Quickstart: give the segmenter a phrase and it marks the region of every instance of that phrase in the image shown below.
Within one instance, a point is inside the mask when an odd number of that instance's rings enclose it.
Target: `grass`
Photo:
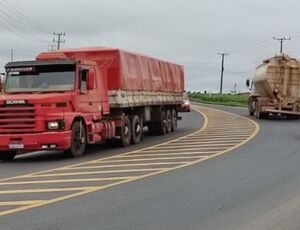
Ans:
[[[195,93],[189,93],[190,100],[197,102],[205,103],[210,104],[214,104],[230,106],[247,107],[249,95],[239,94],[205,94],[197,92],[193,92]]]

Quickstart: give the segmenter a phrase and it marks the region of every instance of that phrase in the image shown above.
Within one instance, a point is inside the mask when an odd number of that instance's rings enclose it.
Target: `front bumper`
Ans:
[[[0,135],[0,151],[14,150],[50,150],[48,149],[57,150],[66,150],[70,148],[71,142],[71,131],[65,131],[61,132],[49,132],[29,134],[10,134]],[[45,146],[49,146],[49,148],[45,148]],[[23,147],[17,147],[21,145]]]

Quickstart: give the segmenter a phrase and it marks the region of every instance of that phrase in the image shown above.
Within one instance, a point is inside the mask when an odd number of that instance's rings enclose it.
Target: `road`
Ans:
[[[114,185],[106,189],[101,189],[60,201],[19,212],[15,212],[0,217],[0,229],[134,229],[231,229],[300,229],[299,213],[300,209],[299,197],[300,185],[300,158],[298,149],[300,136],[298,128],[299,121],[271,120],[260,121],[260,131],[256,137],[249,142],[253,126],[243,118],[234,116],[234,119],[228,120],[227,114],[223,114],[201,107],[200,111],[204,112],[204,119],[200,120],[196,113],[189,114],[183,124],[186,130],[179,129],[177,135],[185,133],[197,128],[195,124],[208,126],[200,132],[189,138],[199,141],[205,148],[205,155],[201,156],[193,149],[195,155],[173,160],[179,167],[160,168],[157,174],[142,176],[138,174],[132,181]],[[94,161],[96,167],[112,167],[101,157],[113,157],[119,153],[120,149],[104,150],[99,160],[99,152],[93,149],[86,158],[73,160],[63,159],[55,154],[44,156],[39,155],[19,157],[16,162],[0,165],[1,178],[29,173],[30,178],[56,176],[66,169],[66,165],[81,163],[79,166],[73,166],[68,169],[72,172],[79,167],[86,168],[90,166],[89,161]],[[130,148],[131,153],[119,156],[113,159],[121,161],[139,154],[135,152],[137,145]],[[22,178],[4,180],[3,186],[17,186],[9,183],[24,183]],[[246,110],[218,107],[227,111],[246,116]],[[149,154],[166,152],[170,145],[164,146],[158,146],[158,151],[146,150]],[[150,145],[164,140],[151,137],[146,139],[144,146]],[[219,138],[219,146],[215,142],[213,146],[219,147],[214,149],[206,144],[212,141],[210,137]],[[188,144],[187,139],[181,139],[180,143],[190,150],[195,143]],[[42,173],[32,174],[43,169],[51,169],[60,167],[64,169]],[[226,130],[220,129],[219,122],[224,122]],[[210,121],[206,125],[205,113]],[[179,151],[173,148],[170,152],[174,151],[179,155]],[[203,136],[210,139],[203,140]],[[237,140],[236,144],[231,140]]]

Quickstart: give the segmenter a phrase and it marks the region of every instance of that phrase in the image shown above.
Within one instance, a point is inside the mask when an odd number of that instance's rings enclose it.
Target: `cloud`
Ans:
[[[147,54],[179,63],[196,63],[193,65],[185,64],[187,89],[196,91],[208,89],[215,92],[219,91],[220,71],[220,57],[216,52],[230,52],[225,61],[224,89],[229,92],[236,83],[245,91],[244,80],[249,77],[257,64],[278,52],[279,43],[272,40],[272,36],[292,36],[292,40],[284,44],[284,50],[294,56],[298,56],[300,31],[297,22],[298,9],[300,5],[297,1],[287,0],[283,2],[279,0],[267,0],[263,1],[253,0],[212,0],[208,1],[200,0],[191,0],[187,1],[177,0],[76,0],[28,1],[16,0],[10,0],[9,3],[17,8],[35,23],[47,28],[48,33],[41,33],[33,30],[29,24],[27,29],[30,33],[25,36],[10,25],[14,33],[7,29],[7,24],[4,19],[0,17],[0,41],[0,65],[3,66],[10,59],[10,49],[14,48],[15,60],[26,59],[33,59],[37,53],[48,49],[48,44],[38,40],[53,40],[52,32],[67,32],[65,37],[66,43],[61,47],[102,46],[118,47]]]

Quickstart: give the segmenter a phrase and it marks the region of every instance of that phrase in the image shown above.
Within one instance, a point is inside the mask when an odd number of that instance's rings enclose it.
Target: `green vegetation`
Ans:
[[[205,94],[198,92],[190,92],[188,93],[191,101],[210,104],[217,104],[221,105],[234,106],[247,107],[249,94]]]

